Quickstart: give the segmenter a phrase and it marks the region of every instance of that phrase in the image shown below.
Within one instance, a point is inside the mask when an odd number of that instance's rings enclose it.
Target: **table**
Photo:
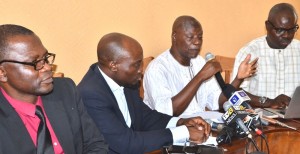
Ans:
[[[280,126],[272,124],[268,126],[263,127],[263,131],[267,139],[268,144],[269,146],[270,154],[300,154],[300,131],[296,131],[288,128],[284,128]],[[232,143],[230,144],[224,144],[218,145],[223,148],[224,148],[225,152],[225,154],[244,154],[246,153],[245,148],[247,141],[244,137],[243,139],[234,139]],[[277,119],[280,121],[284,123],[297,128],[300,130],[300,119],[289,119],[291,120],[283,119]],[[263,147],[262,148],[264,153],[267,153],[267,148],[265,144],[260,145],[261,141],[261,138],[256,136],[254,137],[259,148]],[[147,154],[160,154],[162,150],[157,150],[149,153]],[[253,147],[251,143],[249,147],[250,152],[254,150],[254,145]]]
[[[271,125],[264,127],[263,131],[267,139],[267,141],[269,146],[270,154],[300,154],[300,132],[288,128],[284,128],[280,126],[276,125]],[[241,154],[246,153],[245,151],[245,147],[247,142],[246,139],[236,139],[230,144],[219,145],[225,149],[225,154]],[[284,120],[286,119],[278,119],[279,121],[284,122],[284,123],[297,128],[300,130],[300,119]],[[260,138],[256,138],[256,142],[261,149],[260,140]],[[267,149],[265,144],[263,144],[262,147],[263,148],[263,152],[267,153]],[[253,145],[250,149],[254,149]]]

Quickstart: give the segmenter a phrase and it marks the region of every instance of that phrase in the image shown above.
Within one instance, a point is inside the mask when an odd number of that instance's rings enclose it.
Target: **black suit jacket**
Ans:
[[[54,88],[52,92],[42,97],[45,112],[48,117],[52,127],[63,149],[66,154],[100,153],[107,153],[108,149],[103,137],[98,130],[92,119],[90,118],[85,109],[81,99],[78,94],[75,84],[72,80],[65,78],[54,79]],[[18,114],[5,98],[0,91],[0,154],[36,154],[36,148],[26,128]]]
[[[116,99],[107,83],[103,77],[96,64],[93,64],[90,68],[87,73],[79,84],[78,88],[88,112],[93,119],[103,135],[109,146],[110,153],[122,153],[135,154],[147,152],[154,150],[159,149],[164,145],[172,144],[173,140],[171,131],[165,128],[172,117],[150,109],[147,105],[145,105],[139,96],[138,89],[134,89],[124,88],[124,91],[132,123],[130,129],[126,124],[123,116],[118,106]]]

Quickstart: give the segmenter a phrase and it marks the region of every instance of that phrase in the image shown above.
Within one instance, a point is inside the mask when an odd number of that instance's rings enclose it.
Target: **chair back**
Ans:
[[[219,62],[220,62],[221,66],[223,70],[222,75],[224,79],[225,83],[230,83],[231,74],[233,70],[235,59],[236,58],[228,57],[224,56],[216,55],[215,59]]]
[[[53,72],[53,77],[64,77],[64,73],[60,72]]]
[[[52,64],[52,70],[53,74],[52,77],[64,77],[64,73],[60,72],[57,72],[57,67],[59,67],[55,64]]]

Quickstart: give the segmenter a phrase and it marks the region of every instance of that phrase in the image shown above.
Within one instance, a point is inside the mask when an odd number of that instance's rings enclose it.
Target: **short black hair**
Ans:
[[[0,60],[2,60],[6,53],[7,43],[8,38],[11,37],[19,35],[34,35],[34,32],[27,28],[19,25],[9,24],[3,24],[5,25],[0,25]]]
[[[298,16],[295,9],[291,4],[287,3],[280,3],[275,5],[270,9],[270,11],[268,16],[268,20],[271,20],[276,17],[278,13],[285,12],[289,12],[289,13],[294,15],[295,17],[296,23],[298,19]]]

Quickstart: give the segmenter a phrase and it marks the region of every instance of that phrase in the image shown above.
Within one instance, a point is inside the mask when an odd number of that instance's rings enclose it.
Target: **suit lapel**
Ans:
[[[73,150],[75,150],[74,143],[73,144],[74,139],[72,134],[70,124],[67,118],[69,116],[66,114],[66,110],[65,112],[63,104],[60,100],[52,101],[56,99],[52,99],[52,95],[50,93],[50,95],[43,97],[42,98],[43,103],[45,111],[47,115],[53,129],[65,153],[77,153]]]
[[[7,143],[11,142],[12,143],[7,145],[15,146],[13,147],[18,149],[15,150],[17,151],[21,151],[31,153],[35,153],[35,146],[23,122],[16,111],[14,109],[5,98],[1,92],[0,93],[0,122],[2,126],[0,126],[0,127],[4,127],[3,129],[7,131],[5,132],[0,132],[3,133],[8,133],[10,138],[8,139]],[[6,140],[2,138],[1,140]]]
[[[117,116],[122,123],[126,126],[127,126],[127,125],[124,119],[122,112],[121,112],[116,99],[114,95],[106,81],[101,73],[98,68],[97,65],[94,65],[93,71],[95,72],[98,77],[99,81],[100,81],[99,84],[101,88],[102,89],[106,90],[107,88],[107,91],[104,91],[108,94],[104,95],[110,97],[112,101],[108,103],[112,103],[113,107],[116,112]]]

